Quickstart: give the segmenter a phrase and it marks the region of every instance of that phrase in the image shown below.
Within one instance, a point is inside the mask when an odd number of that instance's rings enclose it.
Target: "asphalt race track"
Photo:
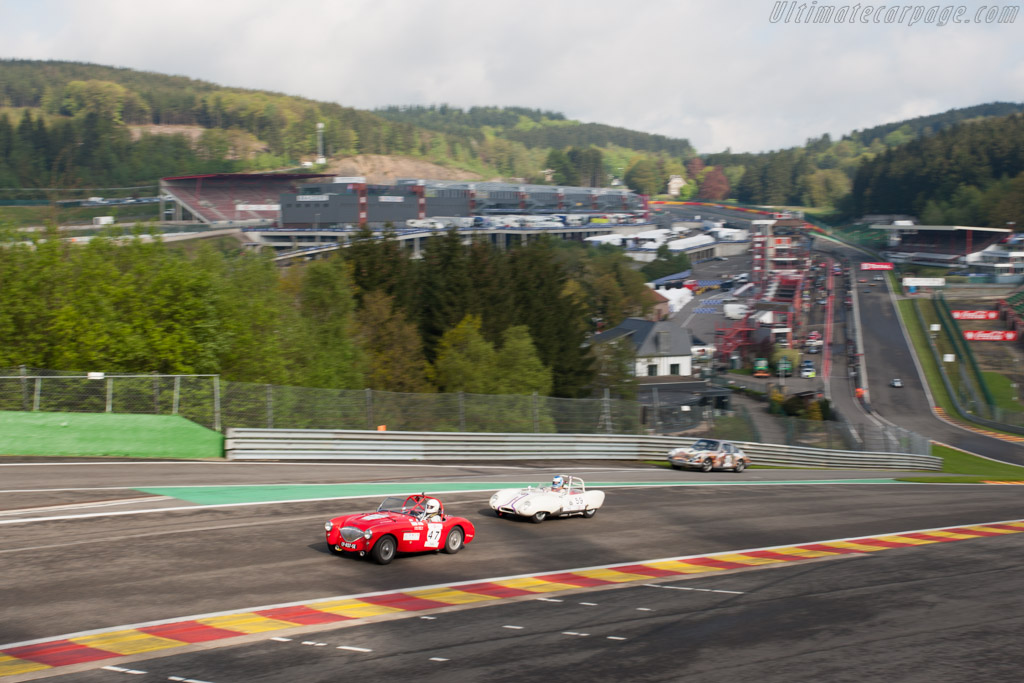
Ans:
[[[539,525],[493,517],[480,490],[443,495],[447,510],[475,522],[478,537],[459,554],[401,556],[388,567],[327,553],[321,523],[331,515],[376,507],[375,498],[239,503],[237,493],[271,490],[286,498],[303,485],[397,482],[426,492],[467,482],[544,482],[555,470],[549,466],[513,467],[196,463],[17,464],[7,460],[0,468],[0,568],[3,590],[0,647],[89,631],[342,596],[584,568],[1024,519],[1023,486],[888,484],[894,473],[762,470],[705,475],[625,463],[578,464],[570,470],[591,482],[631,482],[631,487],[609,488],[605,507],[592,519],[554,519]],[[132,681],[390,681],[402,676],[438,681],[585,679],[589,680],[942,681],[1018,681],[1024,657],[1018,643],[1024,604],[1019,566],[1024,558],[1024,533],[1006,531],[979,538],[828,556],[775,565],[568,591],[373,619],[309,626],[296,633],[268,631],[241,638],[11,675],[5,680]],[[206,504],[138,491],[171,487],[220,486],[226,504]],[[20,663],[0,656],[0,675]]]

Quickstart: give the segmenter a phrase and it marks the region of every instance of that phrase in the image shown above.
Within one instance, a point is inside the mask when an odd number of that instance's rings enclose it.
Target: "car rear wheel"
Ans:
[[[395,538],[389,535],[381,538],[374,546],[370,554],[374,562],[381,565],[385,565],[391,562],[395,557],[397,548]]]
[[[734,472],[741,473],[746,467],[746,463],[742,460],[738,460],[734,467]]]
[[[463,547],[464,537],[464,533],[461,527],[454,527],[449,533],[446,539],[443,552],[447,554],[455,554]]]
[[[593,517],[596,514],[597,510],[596,508],[594,509],[590,509],[586,510],[583,514],[584,517],[588,519]]]
[[[713,467],[713,463],[712,459],[708,458],[701,463],[701,471],[706,472],[712,471]]]
[[[544,521],[547,517],[548,513],[544,511],[538,511],[531,516],[530,519],[533,523],[540,523]]]

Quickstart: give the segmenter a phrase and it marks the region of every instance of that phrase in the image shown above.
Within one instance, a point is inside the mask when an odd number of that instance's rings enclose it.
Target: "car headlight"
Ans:
[[[373,533],[371,529],[367,529],[363,534],[363,537],[367,540],[368,540],[372,537]]]
[[[528,500],[522,503],[522,504],[518,506],[521,510],[525,511],[529,509],[531,505],[530,501]]]
[[[330,531],[332,529],[333,525],[332,521],[329,520],[325,522],[324,527],[326,531]]]
[[[492,507],[497,505],[498,503],[498,498],[499,498],[498,494],[494,494],[490,499],[490,504]]]

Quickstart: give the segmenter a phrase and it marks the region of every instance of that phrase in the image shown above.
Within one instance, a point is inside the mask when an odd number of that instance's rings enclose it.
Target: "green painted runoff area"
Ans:
[[[0,454],[28,456],[110,456],[142,458],[202,459],[223,457],[223,435],[179,416],[102,413],[22,412],[0,411]]]
[[[351,498],[426,493],[433,495],[448,493],[479,491],[488,492],[506,488],[515,488],[536,485],[536,482],[455,482],[401,483],[376,482],[372,483],[286,485],[156,487],[136,489],[141,492],[174,498],[199,505],[213,505]],[[887,484],[898,483],[893,478],[798,481],[704,482],[598,482],[588,485],[589,488],[714,486],[861,484]]]

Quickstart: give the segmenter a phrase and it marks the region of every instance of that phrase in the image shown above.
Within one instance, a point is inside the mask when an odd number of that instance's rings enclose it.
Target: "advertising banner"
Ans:
[[[902,284],[907,287],[941,287],[945,286],[945,278],[932,278],[908,277],[903,279]]]
[[[978,310],[954,310],[951,312],[953,318],[957,320],[997,320],[999,316],[998,311]]]
[[[1010,330],[1006,331],[1000,330],[965,330],[963,333],[964,338],[969,341],[1017,341],[1018,332]]]
[[[874,271],[878,270],[885,271],[890,271],[894,269],[893,263],[889,262],[865,262],[860,264],[860,269],[863,271]]]

